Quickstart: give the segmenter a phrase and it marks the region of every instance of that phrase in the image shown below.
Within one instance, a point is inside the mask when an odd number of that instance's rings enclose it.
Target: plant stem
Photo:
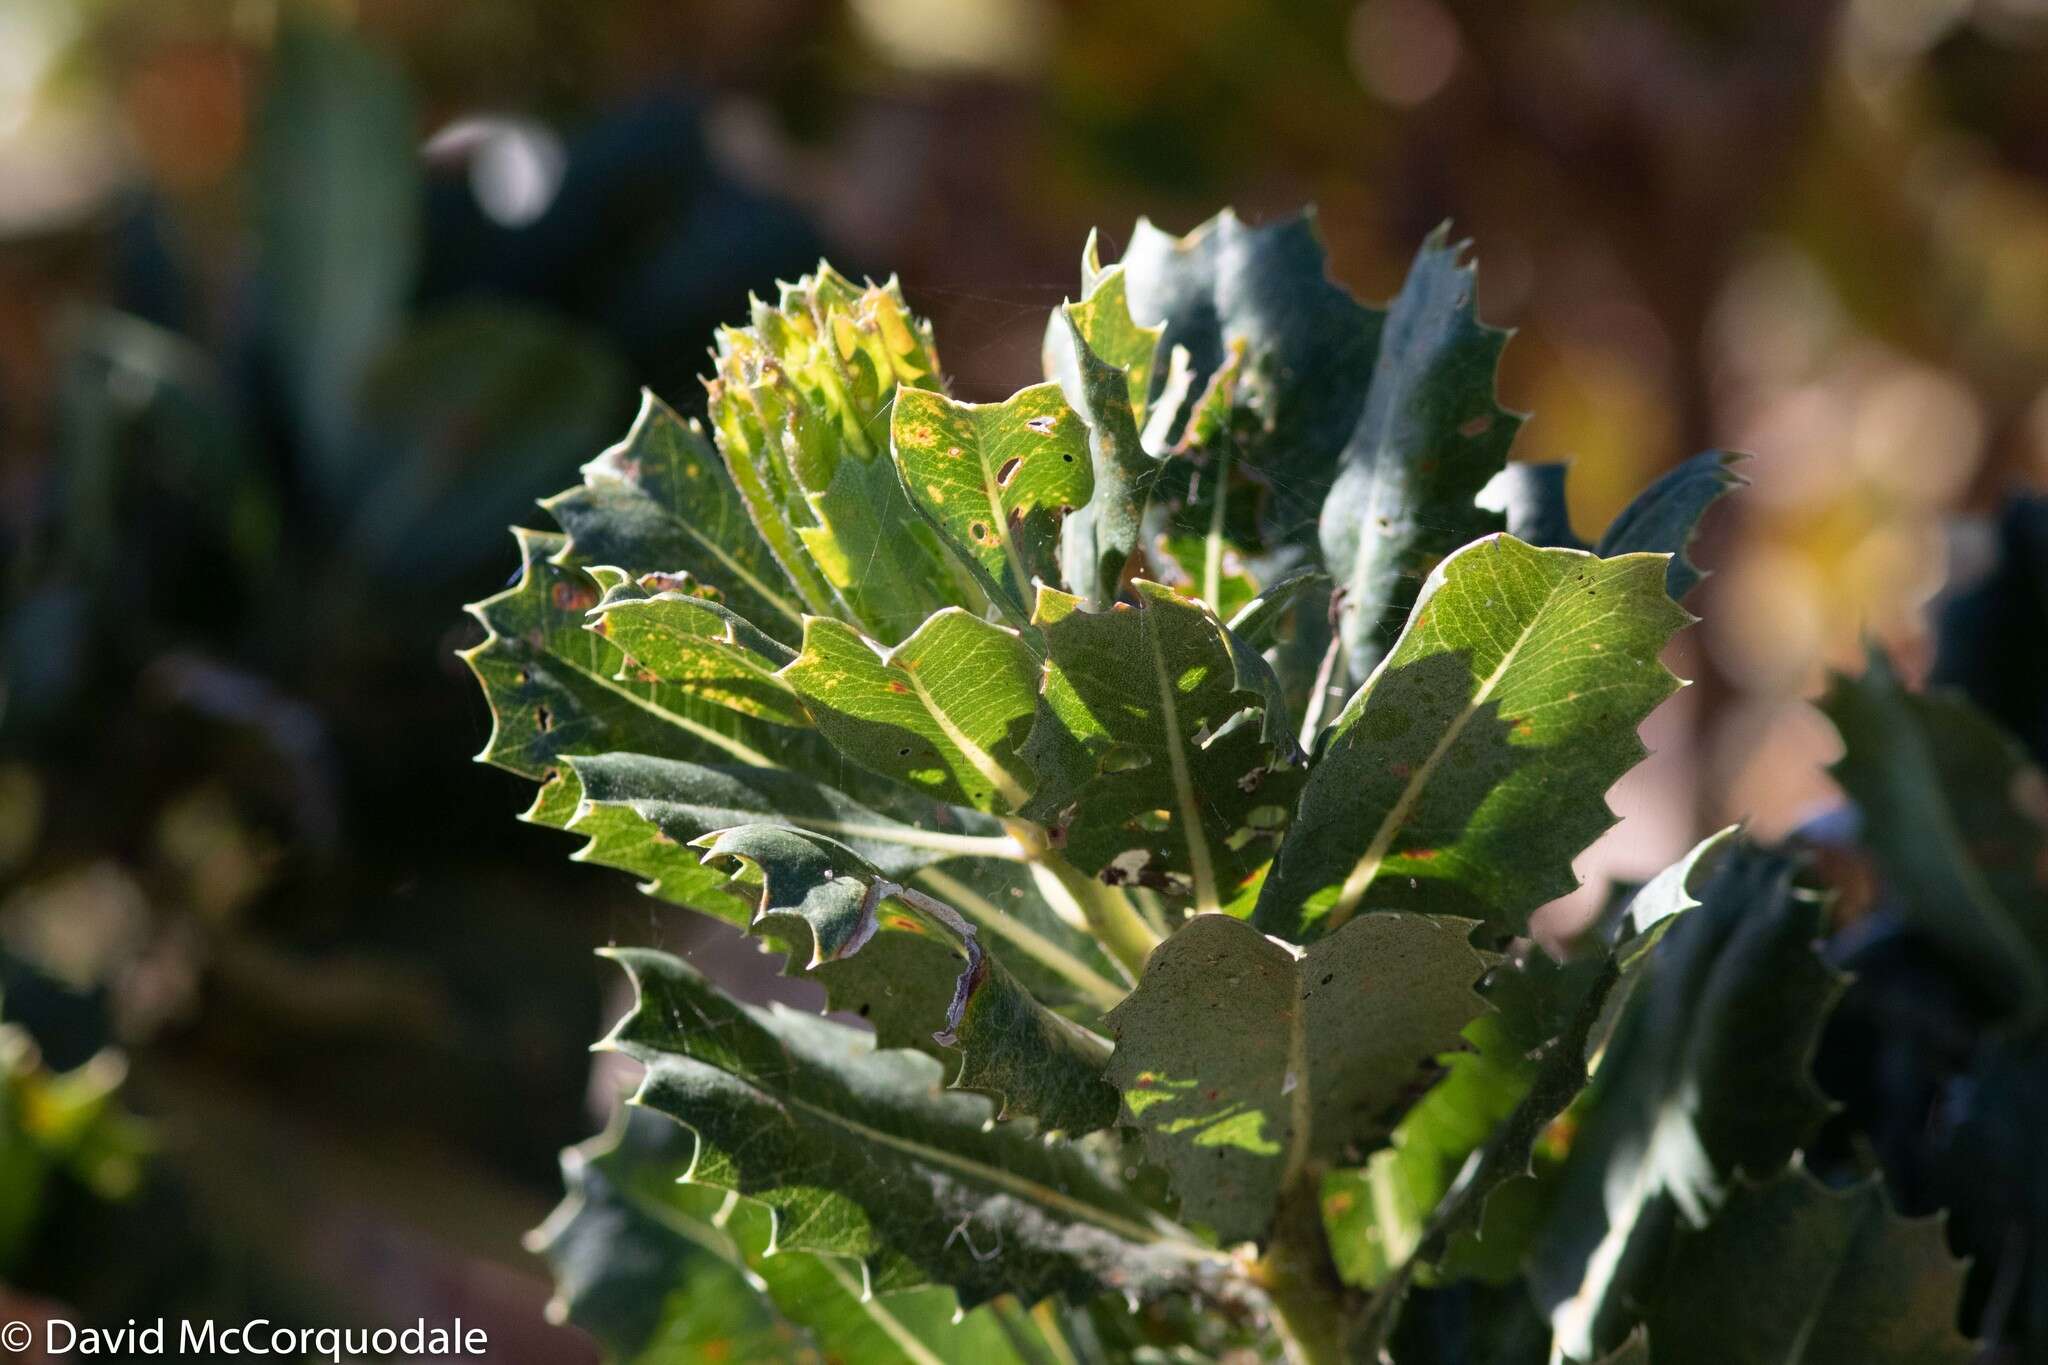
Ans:
[[[1251,1267],[1251,1278],[1263,1288],[1276,1313],[1289,1365],[1340,1365],[1349,1360],[1343,1310],[1345,1290],[1327,1246],[1320,1210],[1320,1172],[1312,1167],[1283,1194],[1267,1252]]]
[[[1044,839],[1043,831],[1023,821],[1006,821],[1013,836],[1026,848],[1034,881],[1056,908],[1074,911],[1115,960],[1136,980],[1152,950],[1162,941],[1162,935],[1152,928],[1122,891],[1081,873]]]

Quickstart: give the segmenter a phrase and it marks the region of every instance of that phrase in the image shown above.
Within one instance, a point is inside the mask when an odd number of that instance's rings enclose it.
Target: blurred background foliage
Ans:
[[[1520,329],[1501,381],[1507,402],[1534,412],[1515,454],[1571,461],[1574,519],[1597,527],[1658,471],[1711,444],[1753,451],[1752,490],[1718,509],[1695,556],[1718,571],[1672,663],[1699,681],[1651,722],[1655,757],[1616,794],[1627,821],[1582,864],[1592,882],[1641,876],[1732,817],[1779,836],[1840,799],[1823,770],[1837,742],[1806,701],[1874,637],[1918,676],[1932,659],[1929,605],[1947,586],[1968,606],[2003,537],[2021,596],[2043,582],[2039,522],[1995,517],[2008,494],[2048,483],[2048,13],[2044,0],[1090,0],[512,0],[486,5],[400,0],[14,0],[0,11],[0,1006],[0,1276],[12,1301],[97,1315],[253,1308],[314,1321],[465,1314],[520,1361],[589,1359],[581,1338],[540,1324],[545,1280],[516,1244],[556,1194],[554,1151],[593,1127],[584,1050],[606,1010],[595,942],[697,942],[627,885],[568,866],[560,839],[506,824],[519,784],[469,763],[489,724],[452,651],[473,639],[456,606],[490,591],[513,561],[503,528],[623,431],[639,383],[693,407],[711,328],[824,252],[849,272],[900,272],[963,397],[994,398],[1035,376],[1045,311],[1072,290],[1079,242],[1097,224],[1113,257],[1139,213],[1181,231],[1228,202],[1255,219],[1316,201],[1338,278],[1368,298],[1388,294],[1416,241],[1445,217],[1475,241],[1485,318]],[[1992,654],[1966,680],[2041,751],[2040,674]]]

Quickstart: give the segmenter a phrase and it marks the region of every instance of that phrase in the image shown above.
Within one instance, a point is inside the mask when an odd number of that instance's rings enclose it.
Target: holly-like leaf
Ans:
[[[1877,1176],[1842,1190],[1828,1189],[1797,1164],[1761,1184],[1740,1184],[1706,1229],[1684,1235],[1644,1301],[1649,1337],[1656,1365],[1717,1365],[1737,1361],[1770,1361],[1793,1365],[1968,1365],[1978,1354],[1955,1326],[1965,1268],[1947,1252],[1940,1218],[1904,1219],[1894,1213]]]
[[[583,483],[542,503],[571,537],[583,562],[621,567],[629,572],[687,576],[698,592],[713,592],[720,603],[782,643],[794,643],[801,628],[803,605],[753,525],[717,453],[695,420],[684,421],[650,392],[643,391],[640,412],[624,438],[582,469]]]
[[[1309,778],[1298,813],[1259,898],[1256,925],[1301,943],[1341,926],[1361,911],[1425,908],[1481,920],[1500,937],[1524,933],[1530,911],[1576,886],[1570,864],[1614,819],[1602,796],[1645,752],[1635,729],[1679,684],[1656,657],[1672,634],[1690,619],[1665,596],[1663,558],[1640,554],[1605,560],[1569,550],[1543,550],[1497,535],[1462,549],[1433,571],[1394,650],[1344,708]]]
[[[717,340],[717,376],[707,384],[712,421],[723,458],[753,523],[798,590],[808,611],[845,618],[885,641],[899,639],[933,612],[955,602],[978,606],[978,593],[957,573],[928,525],[912,509],[889,453],[888,409],[900,388],[937,388],[939,367],[928,328],[909,314],[896,284],[855,286],[822,263],[817,273],[783,286],[776,307],[755,300],[750,327],[723,329]]]
[[[1076,314],[1076,309],[1100,308],[1092,297],[1081,305],[1065,304],[1054,319],[1054,327],[1065,325],[1067,341],[1064,361],[1054,373],[1067,402],[1087,428],[1093,490],[1089,501],[1066,519],[1060,541],[1060,562],[1065,581],[1090,604],[1101,609],[1115,600],[1130,557],[1141,541],[1145,511],[1162,465],[1144,445],[1131,401],[1131,384],[1126,371],[1096,352],[1082,329],[1085,320],[1102,312]],[[1113,267],[1096,291],[1121,283],[1121,267]]]
[[[1548,1219],[1531,1256],[1531,1284],[1569,1358],[1586,1359],[1617,1343],[1635,1322],[1635,1310],[1678,1225],[1704,1226],[1740,1171],[1761,1178],[1775,1173],[1826,1117],[1828,1105],[1809,1077],[1810,1058],[1839,981],[1813,950],[1820,907],[1792,886],[1796,863],[1785,855],[1738,844],[1719,854],[1697,907],[1686,912],[1655,947],[1601,1061]]]
[[[1235,351],[1241,352],[1242,376],[1230,390],[1231,426],[1244,432],[1234,462],[1269,489],[1261,514],[1270,546],[1312,543],[1318,514],[1335,476],[1330,454],[1343,448],[1360,418],[1377,351],[1382,314],[1355,301],[1327,277],[1324,253],[1308,213],[1254,228],[1227,211],[1183,237],[1175,237],[1140,219],[1123,259],[1131,312],[1139,322],[1164,324],[1163,346],[1188,352],[1191,393],[1204,393]]]
[[[1300,771],[1287,766],[1292,753],[1261,733],[1273,727],[1271,694],[1249,674],[1248,646],[1234,650],[1225,629],[1209,610],[1155,583],[1135,583],[1140,605],[1090,613],[1076,596],[1042,589],[1034,617],[1049,650],[1044,707],[1023,752],[1040,780],[1031,809],[1063,830],[1065,855],[1084,872],[1114,883],[1135,883],[1189,896],[1195,911],[1216,909],[1254,882],[1291,814]]]
[[[570,541],[559,535],[523,530],[516,532],[524,560],[515,586],[468,608],[489,632],[485,641],[462,654],[483,686],[493,714],[493,731],[480,759],[548,784],[529,818],[558,825],[575,812],[578,794],[563,761],[567,756],[622,751],[703,762],[738,762],[767,767],[825,761],[820,741],[731,708],[676,684],[643,680],[626,671],[626,654],[588,627],[588,612],[599,603],[599,590]]]
[[[1039,580],[1057,581],[1059,525],[1068,512],[1089,502],[1095,486],[1087,431],[1053,382],[1027,388],[998,404],[966,404],[927,390],[901,389],[890,424],[894,457],[911,500],[946,544],[976,575],[993,598],[1007,603],[1019,619],[1027,613]]]
[[[635,1101],[684,1122],[699,1139],[690,1179],[761,1200],[775,1213],[778,1249],[850,1258],[860,1265],[864,1286],[879,1294],[933,1282],[951,1284],[969,1310],[1005,1292],[1030,1303],[1055,1293],[1073,1301],[1115,1291],[1140,1300],[1221,1284],[1227,1260],[1190,1242],[1105,1180],[1074,1147],[1051,1147],[1016,1126],[990,1126],[986,1100],[938,1088],[938,1065],[913,1051],[874,1051],[866,1034],[782,1008],[754,1009],[729,1000],[678,959],[650,951],[621,949],[613,954],[634,978],[638,1001],[606,1044],[643,1062],[647,1073]]]
[[[1092,230],[1083,251],[1081,301],[1064,304],[1049,318],[1043,349],[1043,373],[1069,392],[1080,384],[1079,355],[1073,343],[1078,336],[1099,359],[1124,373],[1128,404],[1139,428],[1146,425],[1163,326],[1138,324],[1131,314],[1124,266],[1101,266],[1097,234]]]
[[[1481,508],[1504,516],[1507,533],[1527,543],[1546,548],[1591,549],[1573,531],[1566,494],[1568,466],[1561,462],[1511,462],[1491,479],[1476,501]],[[1638,550],[1663,547],[1638,546]]]
[[[1907,693],[1882,653],[1873,650],[1862,678],[1836,677],[1820,706],[1842,736],[1846,751],[1832,774],[1856,803],[1864,823],[1863,840],[1886,873],[1906,917],[1977,981],[1996,1008],[2017,1019],[2038,1018],[2048,1006],[2048,783],[2016,742],[1968,703],[1951,695]]]
[[[1469,921],[1414,915],[1371,915],[1301,952],[1225,915],[1197,915],[1152,953],[1137,990],[1108,1017],[1118,1041],[1108,1074],[1122,1096],[1126,1123],[1140,1129],[1148,1155],[1168,1168],[1184,1216],[1212,1228],[1225,1243],[1265,1238],[1280,1196],[1316,1163],[1358,1160],[1385,1139],[1434,1059],[1484,1007],[1475,987],[1487,963],[1468,943]]]
[[[807,1358],[806,1354],[852,1362],[910,1359],[1034,1362],[1050,1349],[1044,1315],[1027,1315],[1012,1301],[1003,1299],[961,1316],[953,1293],[938,1286],[880,1297],[863,1295],[858,1267],[834,1258],[771,1250],[772,1217],[764,1207],[709,1186],[684,1184],[697,1144],[688,1130],[661,1115],[629,1109],[609,1131],[562,1154],[566,1197],[527,1245],[548,1260],[557,1281],[549,1317],[582,1327],[621,1365],[715,1365],[733,1361]]]
[[[776,825],[748,825],[703,836],[694,842],[707,860],[739,860],[760,890],[755,924],[765,932],[791,938],[786,921],[801,921],[813,945],[811,968],[849,960],[875,943],[901,936],[942,947],[954,972],[918,978],[897,973],[890,985],[910,1000],[927,1002],[926,1026],[935,1042],[962,1052],[958,1085],[987,1092],[998,1100],[1002,1116],[1031,1115],[1044,1127],[1079,1134],[1107,1126],[1114,1119],[1116,1096],[1101,1077],[1109,1055],[1107,1041],[1044,1008],[984,947],[973,924],[948,904],[891,880],[842,844],[820,835]],[[952,992],[939,1009],[935,984],[948,981]]]
[[[1366,677],[1394,639],[1415,586],[1443,556],[1503,525],[1503,519],[1477,505],[1478,496],[1501,470],[1522,418],[1501,407],[1494,397],[1494,373],[1509,333],[1478,322],[1474,267],[1459,262],[1465,244],[1449,244],[1447,228],[1439,228],[1422,247],[1386,317],[1364,410],[1339,459],[1338,476],[1320,515],[1319,534],[1323,556],[1341,591],[1338,628],[1352,677]]]
[[[1746,456],[1716,449],[1695,455],[1659,478],[1641,493],[1612,521],[1595,548],[1602,557],[1645,551],[1671,554],[1667,577],[1667,591],[1674,601],[1682,601],[1706,574],[1686,554],[1703,516],[1713,503],[1747,482],[1734,469]]]
[[[848,625],[817,617],[807,621],[801,654],[779,674],[839,752],[860,765],[941,800],[999,814],[1019,810],[1031,796],[1031,774],[1019,752],[1038,712],[1038,664],[1017,633],[956,608],[930,616],[900,646],[881,652]]]
[[[698,593],[698,583],[676,575],[646,574],[637,579],[617,567],[599,566],[589,572],[604,595],[590,613],[589,628],[619,647],[626,656],[618,681],[665,682],[739,712],[793,726],[808,727],[810,718],[776,671],[796,658],[794,651],[760,631],[743,618]]]

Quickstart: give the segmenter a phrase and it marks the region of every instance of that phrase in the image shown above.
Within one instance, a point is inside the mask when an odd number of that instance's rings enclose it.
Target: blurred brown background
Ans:
[[[565,841],[512,823],[518,784],[469,765],[488,720],[450,652],[474,638],[458,613],[515,562],[502,528],[622,430],[638,382],[688,406],[711,327],[824,252],[845,270],[901,274],[963,396],[995,397],[1034,378],[1045,312],[1074,289],[1081,241],[1097,225],[1112,257],[1138,214],[1183,231],[1227,204],[1256,219],[1315,202],[1337,278],[1370,299],[1391,293],[1421,236],[1445,217],[1474,242],[1486,320],[1520,329],[1500,379],[1506,402],[1534,413],[1515,454],[1573,461],[1573,516],[1586,534],[1664,467],[1708,445],[1751,451],[1750,491],[1717,507],[1695,557],[1715,569],[1672,663],[1697,683],[1651,722],[1654,758],[1615,797],[1629,820],[1586,858],[1589,875],[1641,875],[1733,817],[1778,835],[1831,802],[1832,734],[1801,701],[1873,638],[1922,659],[1926,603],[1985,555],[1984,517],[2013,489],[2048,484],[2048,4],[2041,0],[1520,0],[1022,0],[366,1],[12,0],[0,12],[0,528],[7,674],[0,718],[0,1008],[35,1045],[18,1084],[41,1085],[96,1056],[124,1056],[143,1174],[56,1160],[30,1194],[0,1190],[0,1275],[41,1300],[118,1310],[251,1303],[368,1321],[461,1311],[487,1321],[512,1360],[583,1359],[580,1343],[537,1326],[544,1282],[515,1239],[553,1198],[552,1150],[590,1129],[583,1050],[605,1011],[595,941],[684,939],[621,879],[565,865]]]

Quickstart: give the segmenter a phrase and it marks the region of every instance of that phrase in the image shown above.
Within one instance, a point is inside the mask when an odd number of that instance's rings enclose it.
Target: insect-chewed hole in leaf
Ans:
[[[1039,434],[1049,434],[1054,430],[1056,423],[1056,416],[1047,414],[1028,419],[1025,425],[1031,430]]]
[[[547,706],[538,706],[535,711],[535,721],[539,731],[546,732],[552,728],[553,720],[552,714]]]
[[[1172,815],[1171,811],[1163,808],[1138,813],[1128,822],[1132,827],[1151,832],[1162,831],[1170,826]]]
[[[1001,466],[996,475],[996,482],[999,487],[1005,487],[1014,476],[1022,463],[1021,457],[1012,457]]]
[[[989,528],[985,523],[977,521],[970,524],[970,537],[977,541],[985,541],[990,538]]]

